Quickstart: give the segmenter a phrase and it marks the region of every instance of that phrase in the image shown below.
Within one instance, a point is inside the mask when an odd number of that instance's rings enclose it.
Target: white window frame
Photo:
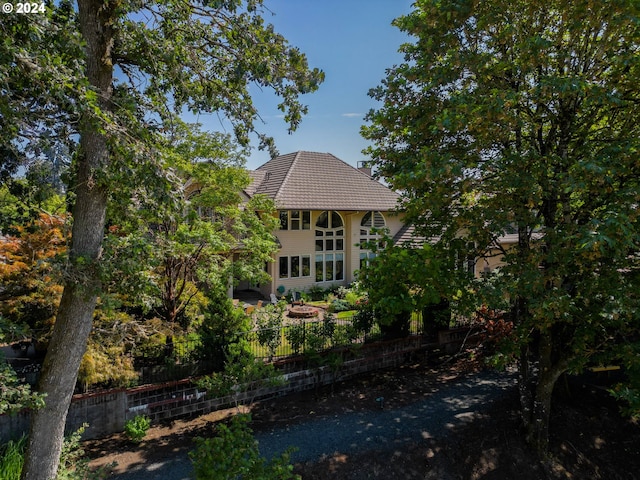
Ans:
[[[311,230],[311,211],[307,210],[279,210],[278,214],[280,222],[279,230],[289,230],[293,231],[306,230]],[[284,215],[286,215],[286,228],[283,228]],[[293,228],[296,223],[297,221],[297,228]],[[307,221],[305,224],[305,216]]]
[[[315,283],[336,282],[340,282],[345,280],[345,221],[338,211],[322,211],[318,216],[315,223]],[[318,222],[323,214],[327,214],[327,227],[319,226]],[[334,219],[339,218],[339,225],[334,225]],[[331,271],[330,277],[326,274]]]
[[[278,279],[307,278],[312,276],[311,255],[309,254],[301,254],[299,255],[292,255],[288,256],[284,255],[278,257]],[[297,258],[298,264],[298,275],[293,275],[294,271],[293,266],[294,262],[293,258]],[[282,273],[282,260],[286,259],[287,274],[283,276]],[[308,272],[305,276],[304,271],[305,258],[307,260],[308,266]]]

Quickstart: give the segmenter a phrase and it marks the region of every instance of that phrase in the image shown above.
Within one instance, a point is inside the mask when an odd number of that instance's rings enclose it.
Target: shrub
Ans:
[[[63,443],[56,480],[98,480],[106,478],[114,465],[107,465],[97,470],[90,469],[88,460],[85,456],[85,452],[80,445],[80,438],[87,425],[85,425],[65,439]],[[17,441],[11,441],[0,447],[0,480],[20,480],[24,461],[24,455],[27,445],[27,436],[23,437]]]
[[[340,299],[336,299],[330,304],[329,308],[329,312],[340,312],[345,311],[352,310],[354,307],[347,302],[346,300]]]
[[[373,311],[368,304],[364,304],[353,317],[352,324],[356,338],[360,336],[365,336],[371,332],[375,323],[375,316]]]
[[[298,480],[302,477],[293,474],[293,467],[290,462],[291,448],[280,456],[268,461],[259,455],[258,443],[253,436],[253,432],[249,426],[251,415],[238,415],[232,418],[229,427],[221,423],[218,427],[218,435],[213,438],[196,438],[197,445],[196,449],[188,454],[194,466],[195,480],[235,480],[241,478],[245,480]]]
[[[308,293],[312,301],[319,301],[324,300],[328,292],[325,288],[315,285],[313,286],[312,286],[308,289]]]
[[[268,349],[269,357],[269,361],[271,361],[278,347],[281,343],[281,332],[283,320],[284,307],[281,305],[268,305],[256,312],[257,337],[260,344]]]
[[[213,289],[208,293],[209,303],[205,312],[202,324],[198,327],[197,332],[200,336],[201,341],[196,353],[198,360],[206,365],[210,371],[223,371],[226,358],[234,351],[249,351],[249,347],[245,333],[251,329],[251,319],[239,308],[234,308],[230,299],[226,296],[226,292],[218,289]]]
[[[138,375],[134,367],[132,358],[126,354],[123,345],[104,345],[90,341],[82,360],[78,374],[78,382],[86,392],[91,386],[101,385],[111,387],[124,387],[134,385],[138,378]]]
[[[349,291],[348,291],[344,298],[345,302],[349,304],[351,309],[355,309],[357,305],[362,296],[355,291],[351,290]]]
[[[259,388],[280,386],[284,384],[284,377],[277,372],[274,366],[255,359],[255,357],[243,351],[243,353],[229,357],[222,372],[215,372],[196,381],[198,388],[206,390],[209,397],[222,397],[233,394],[236,405],[244,402],[251,404],[254,399],[245,394],[251,392],[257,393]]]
[[[140,443],[146,435],[151,423],[149,418],[143,415],[138,415],[131,419],[126,422],[124,427],[125,433],[130,440],[136,443]]]
[[[24,408],[31,408],[36,409],[44,406],[44,396],[35,392],[32,392],[28,384],[21,383],[13,369],[0,355],[0,415],[8,413],[15,413]]]
[[[105,479],[110,473],[110,471],[116,464],[110,464],[95,470],[89,467],[89,459],[85,457],[85,452],[80,445],[81,437],[88,425],[84,423],[82,427],[64,439],[60,458],[60,462],[57,475],[56,480],[98,480]]]
[[[290,326],[285,331],[285,336],[295,354],[299,354],[303,350],[306,336],[306,331],[305,322],[299,320],[297,323]]]
[[[349,289],[347,287],[343,286],[338,286],[335,290],[334,292],[335,296],[339,299],[345,299],[346,295],[349,293]]]

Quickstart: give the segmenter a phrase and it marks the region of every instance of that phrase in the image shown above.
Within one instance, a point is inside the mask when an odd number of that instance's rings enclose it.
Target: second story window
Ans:
[[[344,224],[341,216],[336,211],[324,211],[319,215],[315,225],[316,277],[316,282],[336,281],[340,281],[344,279]]]
[[[382,238],[378,230],[384,228],[386,224],[384,217],[379,211],[373,211],[365,214],[362,219],[360,225],[360,268],[363,268],[365,264],[375,257],[375,254],[369,250],[371,242],[377,243],[379,248],[383,247],[382,242],[378,239]]]
[[[303,210],[279,210],[280,228],[282,230],[310,230],[311,220],[311,212]]]
[[[365,250],[368,242],[382,238],[377,229],[383,229],[386,225],[384,217],[381,213],[377,211],[365,213],[362,219],[360,226],[360,249]]]

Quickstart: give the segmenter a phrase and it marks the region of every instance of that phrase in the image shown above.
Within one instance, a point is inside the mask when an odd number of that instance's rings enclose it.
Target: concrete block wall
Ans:
[[[68,412],[66,425],[65,429],[68,434],[77,430],[85,424],[89,424],[85,431],[84,438],[96,438],[102,435],[106,431],[111,432],[122,431],[126,420],[125,414],[126,410],[125,408],[128,394],[126,390],[123,389],[119,390],[111,390],[106,392],[94,393],[74,396]]]
[[[7,414],[0,416],[0,444],[3,444],[10,440],[17,440],[24,434],[26,434],[29,430],[30,415],[28,411],[22,411],[13,415],[9,415]]]
[[[153,423],[165,420],[198,416],[243,402],[262,400],[315,388],[317,384],[326,385],[357,374],[400,365],[406,361],[408,356],[413,355],[422,350],[420,337],[410,337],[405,339],[361,346],[358,357],[347,360],[335,371],[326,366],[314,369],[307,369],[284,374],[284,385],[277,387],[262,387],[250,388],[234,397],[210,398],[189,379],[167,383],[78,395],[73,397],[68,416],[66,429],[68,433],[75,431],[85,423],[90,424],[82,438],[88,439],[100,437],[123,430],[126,421],[138,415],[147,415]],[[14,416],[0,416],[0,442],[19,437],[29,429],[29,415],[27,411]]]

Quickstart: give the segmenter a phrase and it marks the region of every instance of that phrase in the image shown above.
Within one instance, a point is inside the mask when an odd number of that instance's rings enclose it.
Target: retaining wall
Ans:
[[[326,366],[314,369],[307,369],[284,374],[285,381],[283,386],[251,389],[235,397],[210,398],[189,379],[178,381],[74,396],[68,413],[66,428],[68,433],[75,431],[85,423],[90,424],[82,438],[97,438],[123,430],[126,421],[138,415],[147,415],[153,423],[163,420],[197,416],[250,400],[260,400],[302,391],[344,379],[357,374],[400,365],[408,360],[410,356],[418,354],[422,351],[421,337],[416,336],[398,340],[365,345],[358,349],[358,357],[345,361],[335,372]],[[29,411],[24,411],[13,416],[7,415],[0,416],[0,444],[29,432]]]

